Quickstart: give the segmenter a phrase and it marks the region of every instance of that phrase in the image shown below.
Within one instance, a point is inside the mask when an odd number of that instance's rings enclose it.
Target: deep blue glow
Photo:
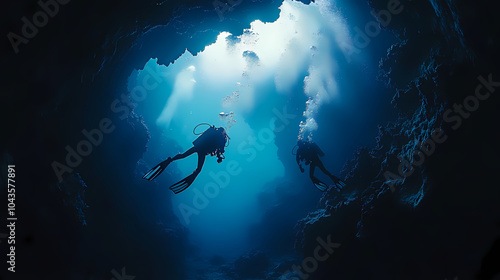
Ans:
[[[153,81],[156,86],[149,90],[145,101],[139,102],[135,111],[142,116],[150,129],[151,139],[143,159],[151,166],[168,157],[187,150],[196,138],[192,131],[197,124],[204,122],[229,128],[230,144],[225,153],[226,159],[218,165],[215,158],[207,157],[203,170],[191,187],[183,193],[172,196],[174,211],[181,221],[190,231],[192,241],[209,254],[236,256],[251,248],[248,240],[249,228],[260,220],[263,210],[257,199],[260,193],[274,190],[274,181],[288,184],[291,191],[302,192],[301,185],[310,185],[304,197],[319,197],[320,193],[310,184],[307,175],[299,173],[290,152],[300,134],[311,135],[327,154],[324,163],[333,173],[338,174],[342,166],[358,145],[363,144],[376,133],[370,113],[377,111],[377,88],[366,79],[362,85],[358,82],[363,72],[370,71],[368,66],[361,67],[359,63],[377,64],[366,60],[368,54],[362,53],[347,60],[351,39],[343,16],[322,0],[308,5],[293,1],[284,1],[279,19],[273,23],[254,22],[250,28],[237,38],[223,31],[215,43],[206,47],[204,51],[194,55],[186,51],[174,63],[167,66],[158,64],[156,59],[149,60],[142,69],[131,74],[128,86],[131,92],[151,71],[161,73],[161,80]],[[196,168],[196,154],[172,164],[158,181],[165,188],[191,173]],[[234,113],[234,124],[220,118],[220,112]],[[214,190],[213,183],[221,184],[222,189]],[[288,118],[282,119],[283,112],[290,114]],[[214,177],[229,179],[218,182]],[[188,208],[197,212],[190,214]],[[365,131],[368,126],[372,131]]]

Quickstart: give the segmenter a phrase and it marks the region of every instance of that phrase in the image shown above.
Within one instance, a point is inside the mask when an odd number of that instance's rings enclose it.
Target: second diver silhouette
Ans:
[[[201,134],[196,134],[194,131],[199,125],[192,131],[197,135],[201,135],[193,142],[193,147],[184,152],[173,157],[169,157],[165,160],[154,167],[145,174],[143,178],[150,181],[159,176],[167,167],[170,163],[176,160],[182,159],[195,153],[198,155],[198,162],[197,167],[193,173],[185,178],[174,184],[169,188],[176,194],[182,192],[190,186],[199,174],[202,169],[206,155],[217,156],[217,162],[221,163],[224,158],[224,155],[226,144],[229,138],[224,128],[220,127],[211,126]]]
[[[305,171],[301,164],[302,160],[306,165],[310,165],[309,175],[315,187],[322,191],[327,191],[328,185],[321,181],[316,177],[314,175],[315,168],[319,167],[321,171],[325,174],[330,177],[338,191],[345,187],[345,183],[335,176],[333,175],[326,169],[321,160],[320,157],[324,156],[324,152],[314,142],[299,140],[297,144],[296,160],[302,173]]]

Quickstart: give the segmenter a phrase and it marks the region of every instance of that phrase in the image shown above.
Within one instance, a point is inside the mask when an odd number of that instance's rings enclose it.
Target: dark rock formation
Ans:
[[[497,221],[499,189],[490,184],[491,170],[500,167],[495,159],[499,151],[496,141],[498,134],[491,129],[499,118],[496,108],[500,102],[498,96],[491,96],[458,125],[444,117],[444,113],[456,104],[463,104],[465,98],[475,94],[479,76],[486,78],[491,74],[494,80],[500,80],[499,71],[493,67],[492,61],[498,62],[498,54],[493,54],[493,48],[498,48],[498,42],[490,32],[499,26],[485,2],[469,3],[431,0],[427,1],[401,1],[404,5],[403,16],[395,18],[388,27],[401,40],[386,51],[388,55],[380,60],[380,79],[397,92],[392,101],[400,117],[386,126],[381,127],[376,146],[371,148],[360,148],[353,160],[346,164],[343,174],[348,185],[341,194],[332,189],[323,195],[318,209],[299,222],[296,247],[305,258],[313,255],[318,243],[316,238],[331,235],[332,241],[342,244],[326,261],[321,262],[309,279],[446,279],[473,279],[480,271],[482,257],[499,233],[495,226]],[[470,21],[473,16],[485,17],[496,23],[483,28],[489,31],[472,34],[474,28],[483,29]],[[440,142],[433,147],[420,145],[439,132]],[[374,9],[382,9],[388,1],[369,1]],[[483,266],[488,268],[491,258],[486,256]],[[426,147],[430,155],[422,154]]]
[[[20,207],[16,214],[24,219],[17,228],[19,253],[18,265],[27,268],[18,271],[16,276],[23,278],[41,277],[55,279],[111,279],[113,270],[120,272],[124,266],[128,275],[136,275],[148,279],[182,279],[185,273],[184,260],[188,245],[186,229],[181,225],[171,209],[169,190],[137,180],[137,172],[143,172],[150,167],[139,161],[146,148],[150,134],[142,119],[131,110],[124,119],[111,111],[111,104],[117,99],[125,102],[128,98],[127,80],[132,70],[141,68],[148,59],[158,56],[160,64],[167,64],[173,61],[187,49],[195,53],[216,39],[217,34],[223,30],[239,32],[260,14],[251,12],[267,6],[277,7],[280,3],[243,2],[237,12],[226,13],[224,21],[220,21],[212,1],[71,1],[60,6],[57,13],[28,43],[19,45],[19,51],[16,55],[8,39],[3,40],[2,66],[7,69],[2,77],[1,92],[8,102],[2,103],[2,128],[9,132],[7,137],[2,137],[0,151],[7,164],[16,164],[19,168],[17,199],[29,207]],[[114,133],[105,134],[102,143],[93,147],[90,155],[86,156],[59,180],[51,165],[55,161],[66,164],[67,146],[74,149],[85,137],[81,130],[94,130],[105,117],[111,121]],[[17,2],[2,10],[2,34],[14,33],[22,34],[22,16],[30,18],[41,9],[36,1],[31,3]],[[158,182],[169,184],[170,177],[166,175]],[[273,19],[273,14],[262,15],[263,20]],[[211,29],[206,29],[205,20],[210,23]],[[65,264],[55,269],[53,264]],[[2,278],[6,270],[0,272]]]

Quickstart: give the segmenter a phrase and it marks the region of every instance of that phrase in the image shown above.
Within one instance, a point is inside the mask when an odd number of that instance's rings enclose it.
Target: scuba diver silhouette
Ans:
[[[193,173],[185,178],[174,184],[169,188],[176,194],[182,192],[190,186],[199,174],[202,169],[206,155],[217,156],[217,162],[221,163],[224,158],[224,155],[226,144],[229,138],[224,128],[212,126],[205,123],[197,125],[193,130],[193,134],[200,135],[193,143],[193,147],[181,154],[178,154],[172,158],[170,157],[157,165],[147,172],[143,177],[146,180],[151,181],[160,175],[167,167],[170,163],[176,160],[182,159],[195,153],[198,153],[198,162],[197,167]],[[209,125],[210,127],[202,133],[196,134],[195,132],[196,128],[201,125]]]
[[[324,156],[324,152],[314,143],[309,141],[299,140],[296,145],[298,148],[296,154],[296,160],[302,173],[305,171],[301,164],[302,161],[304,161],[306,165],[310,165],[310,170],[309,175],[315,187],[322,191],[326,191],[328,187],[325,183],[321,181],[316,177],[314,175],[315,168],[319,167],[321,171],[325,174],[330,177],[339,192],[345,185],[345,183],[335,176],[330,173],[325,167],[319,157]]]

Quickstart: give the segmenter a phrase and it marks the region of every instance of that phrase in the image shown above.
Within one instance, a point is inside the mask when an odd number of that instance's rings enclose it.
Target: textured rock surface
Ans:
[[[455,130],[443,119],[443,113],[455,103],[461,104],[465,97],[473,94],[479,82],[476,77],[499,73],[493,68],[480,68],[490,61],[498,61],[498,55],[490,56],[495,41],[490,33],[482,32],[476,36],[462,30],[471,30],[476,26],[468,21],[472,15],[492,16],[483,3],[470,4],[431,0],[427,1],[400,1],[405,4],[404,16],[395,18],[388,27],[401,40],[387,50],[387,56],[380,59],[380,79],[397,92],[392,101],[400,117],[380,129],[376,147],[360,148],[353,160],[346,164],[343,174],[348,186],[340,194],[333,189],[325,193],[318,208],[298,223],[299,229],[296,239],[296,247],[305,257],[312,256],[318,237],[330,235],[334,241],[343,244],[325,261],[321,263],[310,279],[446,279],[473,279],[480,271],[482,256],[487,252],[498,232],[496,225],[498,208],[499,189],[493,187],[487,178],[492,167],[499,164],[494,160],[499,154],[495,142],[499,134],[490,130],[499,114],[493,113],[499,97],[493,97],[480,105],[480,109]],[[419,144],[430,138],[435,129],[441,129],[446,140],[436,146],[435,151],[422,162],[413,154],[421,149]],[[404,176],[398,172],[402,159],[419,166],[411,169],[401,165]],[[386,1],[369,1],[373,8],[380,9],[386,5]],[[385,175],[388,170],[399,177],[390,184]],[[490,154],[493,158],[484,158],[483,153]],[[479,44],[483,52],[477,52]]]

